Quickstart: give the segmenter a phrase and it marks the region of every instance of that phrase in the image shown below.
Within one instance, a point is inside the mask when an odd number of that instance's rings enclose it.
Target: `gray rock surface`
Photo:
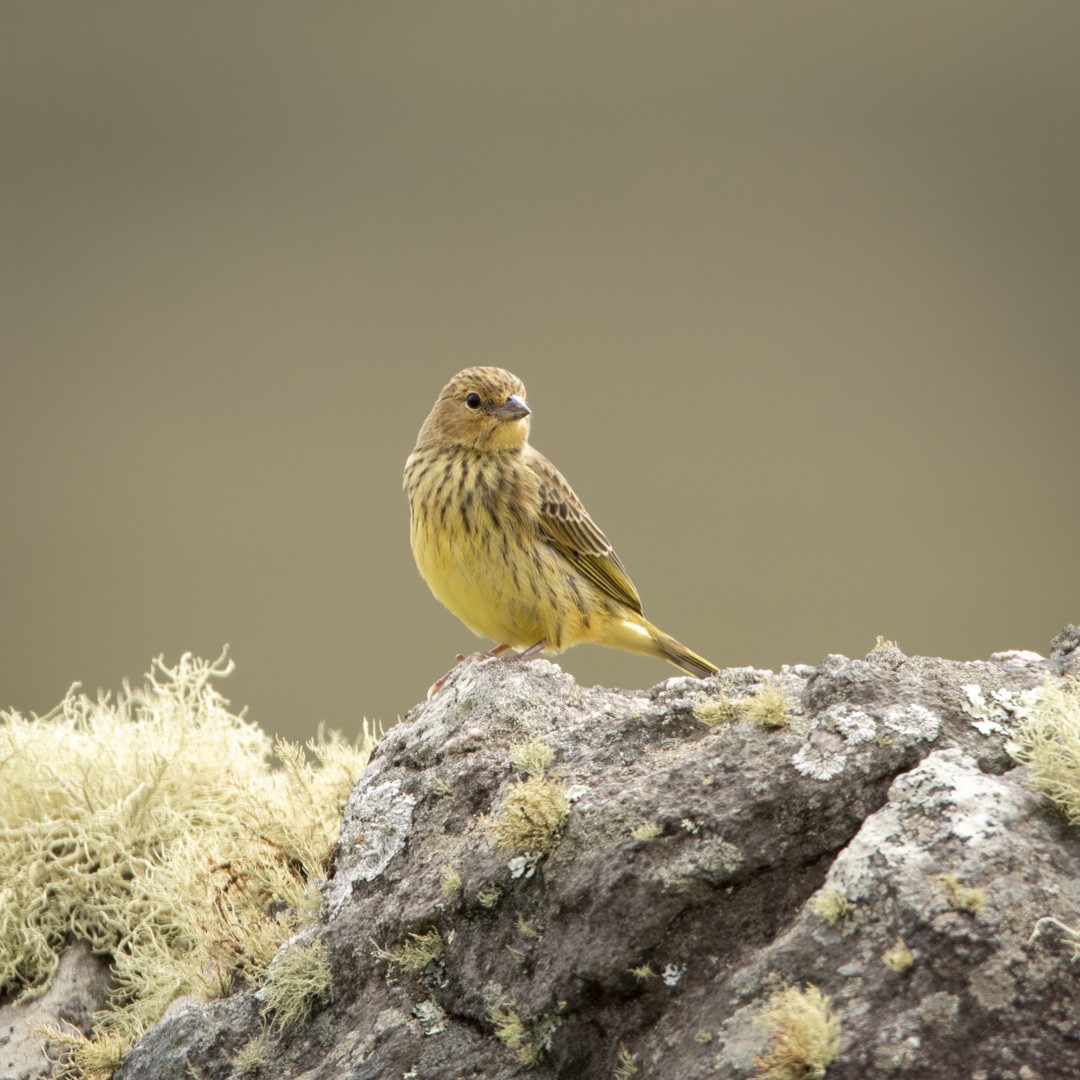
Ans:
[[[57,1025],[89,1034],[93,1013],[105,1006],[109,981],[108,965],[92,954],[88,945],[76,942],[60,956],[56,972],[48,989],[42,996],[25,1003],[10,1002],[0,1006],[0,1080],[30,1080],[47,1074],[50,1067],[38,1029],[46,1025]]]
[[[470,664],[387,734],[349,801],[318,933],[330,948],[334,994],[307,1023],[272,1035],[270,1059],[258,1075],[293,1080],[450,1080],[469,1077],[601,1078],[616,1075],[679,1080],[751,1077],[769,1036],[754,1020],[768,995],[786,984],[819,986],[841,1014],[842,1047],[829,1080],[872,1077],[1037,1080],[1080,1076],[1080,966],[1060,925],[1080,926],[1080,835],[1026,787],[1004,748],[1015,720],[1031,706],[1026,691],[1060,672],[1066,659],[1007,652],[975,664],[911,657],[885,646],[856,661],[831,655],[818,667],[726,671],[704,682],[678,676],[644,693],[582,688],[551,662]],[[259,994],[245,993],[212,1005],[180,1008],[143,1039],[117,1075],[120,1080],[217,1080],[238,1075],[229,1059],[260,1030]],[[497,850],[483,825],[518,782],[509,748],[539,739],[553,750],[548,774],[564,781],[571,801],[558,847],[539,860]],[[768,685],[785,691],[790,725],[772,730],[743,718],[710,727],[701,722],[724,694],[743,703]],[[417,972],[387,958],[434,929],[445,953]],[[460,875],[460,893],[444,896],[444,872]],[[631,835],[644,822],[661,830],[651,841]],[[838,896],[846,902],[833,922],[822,917]],[[911,963],[895,958],[902,941]]]

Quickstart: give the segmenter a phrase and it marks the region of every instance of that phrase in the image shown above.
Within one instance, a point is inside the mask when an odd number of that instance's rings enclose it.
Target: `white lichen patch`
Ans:
[[[678,985],[686,971],[686,966],[672,963],[665,966],[661,973],[661,977],[664,983],[669,987],[673,988]]]
[[[352,894],[354,881],[372,881],[381,874],[389,863],[403,848],[411,828],[415,799],[401,791],[401,781],[357,785],[347,804],[341,832],[336,876],[328,883],[326,895],[329,917],[333,918]]]
[[[417,1004],[412,1011],[418,1021],[424,1036],[431,1036],[441,1033],[446,1030],[447,1020],[446,1013],[434,999],[429,999]]]
[[[882,715],[883,724],[891,733],[915,740],[933,741],[940,732],[941,719],[938,714],[922,705],[915,703],[904,705],[889,706]]]
[[[1008,734],[1012,726],[1009,721],[1027,721],[1034,716],[1042,699],[1042,687],[1036,687],[1018,692],[1007,688],[999,688],[991,692],[989,700],[980,684],[965,684],[960,688],[964,697],[960,708],[972,718],[972,726],[983,735]]]
[[[799,772],[813,779],[828,780],[843,772],[852,750],[862,744],[877,740],[877,726],[873,718],[865,711],[847,703],[841,703],[825,710],[815,718],[806,742],[793,757],[793,764]]]

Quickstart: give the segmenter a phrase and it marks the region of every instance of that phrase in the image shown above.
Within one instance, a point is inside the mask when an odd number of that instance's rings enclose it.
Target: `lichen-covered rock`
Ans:
[[[261,1076],[315,1080],[502,1078],[514,1076],[678,1078],[753,1076],[771,1041],[760,1022],[765,1001],[784,1023],[778,990],[814,986],[797,1001],[827,1003],[840,1020],[839,1054],[828,1066],[828,1077],[1054,1078],[1080,1075],[1080,969],[1060,927],[1080,925],[1080,837],[1029,790],[1005,750],[1028,690],[1060,672],[1060,664],[1017,653],[968,664],[913,657],[883,646],[861,661],[831,656],[818,668],[786,668],[776,674],[736,668],[705,681],[677,677],[645,693],[582,688],[551,662],[468,664],[386,736],[354,790],[328,883],[318,935],[329,948],[333,991],[304,1025],[269,1030]],[[259,994],[246,993],[214,1006],[193,1006],[149,1032],[117,1075],[122,1080],[237,1077],[237,1051],[262,1035]],[[515,812],[529,815],[531,791],[511,765],[511,748],[540,742],[551,748],[546,771],[570,809],[535,806],[545,852],[500,850],[514,829],[491,830],[513,792]]]

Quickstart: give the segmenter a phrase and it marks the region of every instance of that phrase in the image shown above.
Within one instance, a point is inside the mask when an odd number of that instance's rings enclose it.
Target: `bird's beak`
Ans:
[[[517,395],[510,395],[504,404],[490,414],[499,421],[517,420],[530,415],[531,411],[522,398]]]

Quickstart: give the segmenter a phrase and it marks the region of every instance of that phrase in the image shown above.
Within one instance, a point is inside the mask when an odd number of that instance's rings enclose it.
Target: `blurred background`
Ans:
[[[222,691],[268,729],[305,739],[320,720],[354,734],[363,716],[394,722],[476,639],[434,601],[413,567],[400,471],[421,423],[446,379],[470,364],[501,364],[527,382],[535,443],[567,476],[626,562],[651,619],[721,666],[817,662],[830,651],[862,656],[881,633],[909,652],[975,659],[1008,647],[1040,650],[1067,621],[1080,621],[1080,499],[1076,460],[1080,368],[1080,4],[1064,3],[581,3],[11,2],[0,13],[0,310],[0,706],[46,712],[76,679],[92,692],[139,680],[156,654],[217,656],[227,642],[238,667]],[[659,662],[581,646],[559,660],[580,682],[643,687],[677,673]]]

